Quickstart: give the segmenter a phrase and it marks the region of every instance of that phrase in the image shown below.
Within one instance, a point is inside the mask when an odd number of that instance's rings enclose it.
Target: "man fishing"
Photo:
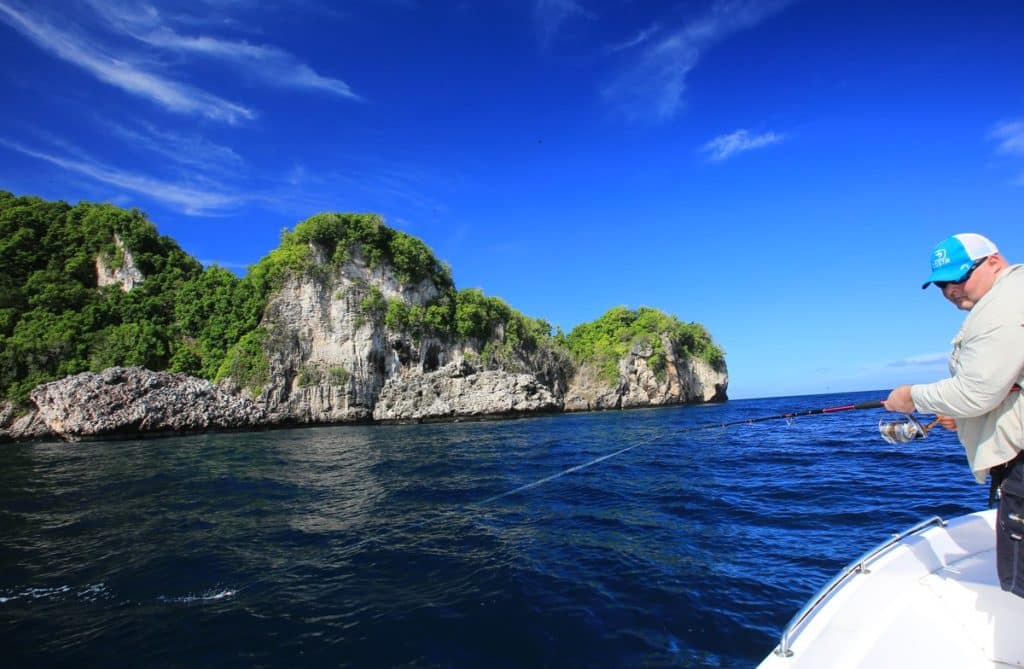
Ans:
[[[931,273],[922,288],[934,283],[946,299],[968,314],[953,342],[949,362],[950,378],[928,384],[903,385],[893,389],[884,403],[885,409],[908,414],[915,411],[938,414],[942,425],[956,430],[976,479],[983,484],[987,473],[991,478],[990,506],[998,493],[999,501],[996,532],[997,568],[1001,588],[1024,598],[1024,419],[1024,401],[1019,388],[1024,379],[1024,265],[1008,263],[991,240],[976,233],[952,235],[937,245],[931,256]]]

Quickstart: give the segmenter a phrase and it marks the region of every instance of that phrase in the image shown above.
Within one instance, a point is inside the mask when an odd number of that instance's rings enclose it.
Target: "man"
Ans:
[[[1024,265],[1010,265],[990,240],[976,233],[957,234],[939,243],[932,253],[931,274],[922,289],[933,282],[950,302],[968,313],[954,341],[949,363],[951,377],[931,384],[898,386],[883,404],[889,411],[933,413],[943,417],[942,424],[956,430],[977,481],[983,484],[986,474],[991,475],[990,504],[998,490],[1000,498],[997,525],[997,569],[1002,588],[1024,598],[1024,420],[1024,400],[1019,385],[1024,382]]]

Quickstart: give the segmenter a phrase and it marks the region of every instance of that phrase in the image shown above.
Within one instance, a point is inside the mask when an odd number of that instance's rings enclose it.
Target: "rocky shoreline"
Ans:
[[[7,402],[0,404],[0,442],[55,440],[74,442],[168,436],[196,433],[255,430],[297,426],[366,423],[389,424],[503,419],[565,412],[628,408],[693,402],[637,402],[625,393],[616,401],[602,395],[593,404],[576,392],[565,402],[530,374],[514,374],[497,370],[477,370],[464,362],[451,364],[432,373],[392,378],[385,384],[371,414],[338,420],[303,420],[266,411],[266,403],[257,402],[244,391],[223,387],[202,379],[178,373],[156,372],[140,367],[114,367],[98,372],[87,372],[36,387],[31,393],[28,412]],[[698,402],[725,400],[723,391],[720,397],[701,398]]]
[[[130,438],[139,436],[256,428],[265,424],[265,412],[249,398],[228,393],[208,381],[185,375],[151,371],[140,367],[129,368],[113,367],[98,373],[88,372],[38,386],[30,393],[31,409],[25,414],[0,427],[0,437],[12,440],[34,440],[55,438],[71,442],[96,439]],[[13,417],[9,408],[6,415]]]

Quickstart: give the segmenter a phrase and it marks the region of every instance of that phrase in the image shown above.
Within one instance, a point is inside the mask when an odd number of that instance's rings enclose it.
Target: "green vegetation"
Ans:
[[[372,323],[376,325],[383,323],[388,309],[387,303],[383,295],[379,289],[375,287],[371,287],[367,292],[361,301],[360,308],[360,314]]]
[[[321,380],[321,372],[315,365],[305,364],[298,369],[297,384],[300,388],[319,384]]]
[[[293,231],[282,231],[280,245],[251,269],[249,277],[262,294],[266,295],[280,287],[288,275],[324,275],[335,271],[351,258],[354,253],[359,253],[372,269],[386,262],[392,266],[398,279],[404,283],[416,283],[428,279],[441,288],[452,287],[450,268],[436,259],[428,246],[416,238],[386,226],[377,214],[362,214],[320,213],[298,224]]]
[[[182,285],[179,289],[175,304],[175,317],[181,342],[170,362],[170,369],[210,379],[214,378],[229,348],[257,326],[264,307],[264,300],[252,281],[240,280],[228,270],[212,265],[200,275]]]
[[[281,233],[281,243],[241,278],[216,265],[205,269],[136,210],[127,211],[108,204],[52,202],[0,192],[0,378],[0,399],[24,400],[35,385],[73,374],[118,365],[142,365],[151,369],[178,371],[217,381],[229,376],[256,394],[269,381],[268,332],[258,326],[269,297],[292,276],[330,281],[348,261],[360,259],[372,270],[388,266],[404,285],[432,282],[438,296],[423,306],[385,295],[369,281],[357,277],[333,297],[351,301],[361,321],[419,341],[429,337],[448,342],[470,342],[479,355],[475,362],[489,368],[518,369],[529,359],[559,366],[571,356],[576,363],[596,363],[615,384],[618,360],[637,342],[649,343],[654,353],[647,361],[663,377],[667,363],[659,335],[667,333],[678,355],[700,357],[722,370],[725,358],[701,324],[685,323],[654,309],[614,308],[595,322],[581,325],[566,336],[545,321],[528,317],[478,289],[455,290],[449,266],[439,261],[422,241],[386,226],[378,215],[320,213]],[[97,257],[109,268],[126,269],[131,261],[145,279],[126,292],[119,285],[97,286]],[[351,373],[343,367],[298,369],[298,385],[319,384],[348,385]]]
[[[299,388],[318,385],[325,382],[333,386],[340,387],[347,385],[350,375],[347,369],[343,367],[335,366],[324,369],[325,368],[309,363],[301,365],[296,378],[296,382]]]
[[[0,191],[0,334],[0,397],[21,400],[38,384],[80,372],[112,365],[144,364],[156,369],[165,369],[181,342],[175,314],[178,290],[203,274],[201,265],[182,251],[172,239],[158,235],[155,228],[139,210],[126,211],[113,206],[84,203],[74,206]],[[118,285],[97,287],[96,259],[101,256],[110,267],[127,262],[123,249],[129,249],[136,266],[147,279],[127,293]]]
[[[215,378],[218,382],[226,377],[230,377],[239,383],[241,387],[249,389],[254,397],[258,395],[269,379],[269,364],[264,351],[263,344],[267,336],[266,331],[260,327],[244,335],[240,341],[229,350],[220,367]]]
[[[482,344],[481,356],[483,364],[490,367],[501,366],[512,360],[516,349],[529,353],[542,348],[556,348],[562,346],[553,334],[551,325],[544,320],[527,317],[497,297],[487,297],[479,289],[466,289],[458,292],[455,307],[454,333],[459,340],[476,340]]]
[[[328,377],[331,385],[341,387],[347,385],[350,377],[348,370],[343,367],[331,367],[328,371]]]
[[[665,333],[679,357],[694,357],[706,360],[716,371],[724,369],[725,359],[722,351],[712,340],[706,329],[698,323],[685,323],[656,309],[644,307],[634,311],[621,306],[613,308],[595,321],[577,326],[566,336],[566,342],[577,364],[590,363],[599,368],[603,376],[609,383],[614,384],[618,376],[618,361],[630,352],[635,344],[649,345],[654,352],[648,362],[658,378],[664,378],[667,362],[660,334]]]

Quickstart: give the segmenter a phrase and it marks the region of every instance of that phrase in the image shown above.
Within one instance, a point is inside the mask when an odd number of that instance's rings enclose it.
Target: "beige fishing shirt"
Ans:
[[[1003,269],[991,288],[970,310],[952,344],[953,348],[949,361],[951,378],[929,384],[911,386],[911,394],[917,411],[951,416],[956,419],[958,436],[965,449],[969,465],[979,483],[984,483],[989,468],[1012,459],[1024,446],[1024,393],[1010,390],[1014,385],[1024,383],[1024,265],[1016,264]]]

